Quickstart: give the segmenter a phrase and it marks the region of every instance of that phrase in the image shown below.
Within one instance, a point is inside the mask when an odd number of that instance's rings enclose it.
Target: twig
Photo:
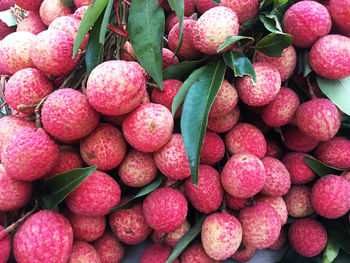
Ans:
[[[146,86],[150,87],[154,89],[154,88],[158,88],[160,87],[156,84],[148,82],[146,82]]]
[[[86,74],[85,75],[85,76],[82,81],[81,84],[81,89],[84,95],[85,94],[86,96],[86,86],[87,80],[88,78]]]
[[[163,36],[163,41],[165,46],[168,46],[168,39],[167,38]]]
[[[308,91],[311,98],[317,98],[317,97],[312,86],[309,75],[307,77],[306,75],[306,80],[308,88]]]
[[[36,105],[35,109],[34,113],[35,112],[36,127],[37,129],[42,128],[41,117],[41,108],[44,103],[48,97],[50,95],[48,95],[44,98]]]

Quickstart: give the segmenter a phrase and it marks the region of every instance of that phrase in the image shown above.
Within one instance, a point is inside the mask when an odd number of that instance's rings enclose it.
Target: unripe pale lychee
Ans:
[[[19,228],[14,237],[13,244],[13,250],[16,261],[19,263],[43,262],[50,263],[64,263],[68,261],[71,252],[73,241],[73,233],[72,228],[67,219],[58,213],[50,210],[41,210],[27,219],[21,227]]]
[[[82,6],[76,9],[76,10],[73,15],[74,15],[75,18],[79,20],[83,20],[82,19],[85,13],[88,8],[89,7],[85,5],[83,6]]]
[[[309,152],[313,150],[319,143],[319,141],[314,139],[311,137],[301,132],[297,126],[289,125],[287,125],[282,127],[282,131],[283,137],[282,141],[285,147],[292,151],[303,152]]]
[[[321,142],[315,151],[315,155],[317,159],[331,166],[338,168],[350,168],[350,140],[340,137],[335,137],[325,142]]]
[[[285,166],[289,172],[291,179],[291,183],[294,184],[305,184],[311,181],[315,178],[316,175],[312,169],[307,165],[303,159],[306,156],[311,158],[313,157],[309,155],[304,153],[296,152],[290,152],[283,157],[282,162]]]
[[[82,6],[87,6],[93,1],[91,0],[74,0],[74,3],[77,8],[80,8]]]
[[[159,243],[163,241],[164,241],[165,244],[169,246],[174,247],[179,240],[186,234],[186,232],[190,230],[191,226],[187,220],[186,220],[181,224],[183,225],[179,226],[176,230],[166,233],[164,233],[157,231],[153,231],[151,237],[154,243]]]
[[[237,251],[233,254],[231,258],[236,262],[244,262],[248,261],[254,257],[256,249],[254,246],[247,244],[247,242],[243,241],[242,241]]]
[[[311,190],[309,187],[305,186],[292,186],[290,190],[288,192],[284,197],[288,212],[288,215],[294,217],[305,217],[312,214],[314,211],[313,207],[312,207],[310,198],[311,194]]]
[[[350,11],[350,1],[348,0],[339,1],[335,0],[330,0],[329,3],[329,9],[332,19],[333,23],[340,29],[349,35],[350,33],[350,22],[348,16],[348,15]]]
[[[237,123],[239,119],[240,115],[240,109],[238,105],[231,111],[231,112],[221,117],[215,118],[208,118],[208,122],[207,126],[208,130],[218,133],[223,133],[228,131],[232,129]]]
[[[239,198],[229,195],[231,194],[225,193],[225,197],[226,205],[230,208],[234,210],[239,210],[247,206],[248,198]]]
[[[213,2],[210,0],[195,0],[196,6],[197,11],[201,14],[202,14],[208,10],[214,7],[218,6],[218,4]]]
[[[200,163],[204,164],[213,165],[221,161],[221,160],[224,156],[225,152],[225,146],[223,141],[220,136],[215,133],[208,131],[207,131],[204,138],[203,145],[200,158]]]
[[[96,251],[93,246],[86,242],[80,241],[75,241],[72,246],[72,250],[68,263],[77,263],[82,262],[97,263],[101,263],[100,259]]]
[[[72,13],[72,12],[71,8],[65,5],[59,0],[43,0],[39,10],[40,16],[45,25],[49,26],[53,20],[54,20],[59,17],[67,15]]]
[[[14,0],[14,3],[20,7],[28,11],[38,11],[43,0]]]
[[[281,196],[276,197],[260,195],[258,195],[253,199],[258,203],[267,203],[271,205],[274,208],[278,215],[280,219],[280,222],[281,226],[285,225],[287,221],[288,215],[287,207],[285,202]]]
[[[279,250],[286,244],[288,237],[287,232],[285,227],[282,227],[278,238],[272,245],[268,247],[269,249],[274,250]]]
[[[238,17],[239,21],[240,25],[241,24],[254,17],[258,13],[259,9],[259,5],[260,1],[258,0],[230,0],[221,0],[219,5],[224,6],[230,8],[234,11],[235,11]]]
[[[5,263],[8,262],[9,257],[11,252],[11,237],[10,235],[6,233],[5,235],[0,238],[0,261],[1,263]],[[1,234],[4,229],[4,227],[0,225],[0,232]]]
[[[18,23],[17,28],[17,32],[22,31],[24,31],[32,33],[36,35],[41,32],[47,29],[47,27],[42,21],[38,13],[33,11],[31,13],[30,11],[28,17]]]
[[[162,263],[166,261],[170,255],[173,249],[169,246],[157,244],[153,244],[153,245],[145,249],[142,254],[140,259],[140,263]],[[172,262],[174,263],[179,263],[179,259],[177,259]]]
[[[206,254],[203,247],[199,242],[188,247],[181,255],[180,259],[181,263],[218,263],[218,261],[211,258]]]
[[[266,141],[267,145],[266,156],[268,156],[273,157],[277,159],[281,159],[284,154],[284,150],[283,147],[280,142],[272,138],[267,138]]]
[[[101,238],[94,243],[93,242],[93,246],[97,252],[100,258],[101,262],[102,263],[120,263],[122,260],[125,254],[125,248],[117,238],[109,231],[107,231]]]

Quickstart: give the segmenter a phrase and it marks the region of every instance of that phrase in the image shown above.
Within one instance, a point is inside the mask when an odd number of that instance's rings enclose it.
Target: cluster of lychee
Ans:
[[[188,221],[189,208],[209,215],[204,221],[201,232],[201,242],[192,243],[175,262],[217,262],[231,257],[240,263],[253,258],[256,249],[269,248],[275,250],[282,248],[288,240],[293,248],[303,256],[312,257],[322,252],[327,242],[327,233],[322,223],[308,216],[314,213],[326,218],[333,219],[345,216],[350,208],[350,172],[340,176],[330,174],[319,179],[304,161],[304,157],[314,157],[330,166],[343,169],[350,168],[350,140],[337,136],[341,123],[341,111],[319,91],[316,82],[314,93],[321,94],[302,104],[295,91],[281,84],[293,76],[297,62],[296,48],[310,48],[310,66],[319,75],[333,80],[350,76],[350,22],[344,11],[350,12],[350,1],[330,1],[326,5],[313,1],[301,1],[290,7],[283,18],[283,30],[293,36],[293,45],[284,50],[281,57],[271,57],[258,52],[253,65],[256,75],[256,84],[250,76],[236,78],[226,76],[210,110],[200,162],[197,186],[192,183],[190,167],[181,134],[174,132],[174,124],[181,116],[181,106],[173,117],[171,110],[172,102],[183,82],[172,78],[163,82],[163,90],[149,88],[150,77],[137,61],[130,42],[125,43],[122,59],[103,62],[91,72],[84,89],[59,88],[60,84],[76,67],[79,57],[72,59],[73,45],[81,19],[91,1],[74,1],[76,9],[66,7],[60,0],[2,1],[6,7],[15,4],[30,11],[28,17],[18,24],[17,32],[5,31],[0,23],[0,74],[10,76],[5,88],[4,98],[15,115],[0,118],[0,224],[4,224],[4,213],[11,213],[32,203],[37,194],[32,191],[34,182],[42,182],[71,169],[97,165],[99,169],[94,172],[66,198],[60,213],[43,209],[28,218],[18,229],[12,241],[8,233],[0,226],[0,263],[7,262],[11,252],[17,262],[91,262],[114,263],[121,262],[125,253],[124,244],[135,245],[150,237],[155,243],[143,252],[140,263],[162,263],[167,259],[176,243],[184,236],[194,222]],[[220,6],[209,0],[185,0],[184,40],[179,52],[173,57],[179,41],[179,22],[166,0],[159,0],[160,4],[168,14],[166,21],[169,48],[163,48],[163,69],[174,63],[197,58],[204,54],[213,55],[228,36],[237,35],[240,25],[258,14],[260,0],[221,0]],[[111,209],[128,201],[132,197],[126,193],[121,194],[120,183],[130,187],[140,188],[152,182],[159,172],[167,178],[163,185],[131,208],[109,213]],[[37,127],[31,118],[38,104],[42,104],[40,115],[42,127]],[[271,132],[272,127],[281,127],[282,138]],[[286,225],[288,216],[297,218],[290,226]],[[201,15],[197,21],[192,17],[195,8]],[[88,39],[87,35],[79,50],[84,51]]]

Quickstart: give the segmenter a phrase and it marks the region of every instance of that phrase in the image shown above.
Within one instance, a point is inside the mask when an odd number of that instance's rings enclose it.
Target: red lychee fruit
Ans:
[[[225,7],[219,6],[210,9],[203,14],[198,20],[193,29],[192,36],[192,40],[195,48],[201,52],[207,54],[218,54],[217,50],[224,42],[228,36],[235,36],[238,34],[239,26],[238,18],[236,13],[232,9]],[[232,45],[224,49],[228,50]]]
[[[162,263],[166,261],[170,255],[172,251],[172,247],[158,244],[153,244],[153,245],[145,249],[142,254],[140,259],[140,263]],[[174,263],[179,263],[179,259],[177,259],[172,262]]]
[[[72,12],[71,8],[65,5],[59,0],[43,0],[39,10],[40,16],[45,25],[49,26],[53,20],[54,20],[59,17],[71,14]]]
[[[2,0],[0,4],[0,11],[4,11],[10,9],[11,6],[14,6],[15,2],[14,4],[14,0]]]
[[[43,0],[14,0],[14,3],[20,7],[28,11],[38,11]]]
[[[248,244],[244,241],[242,241],[237,251],[233,254],[231,258],[236,262],[244,262],[248,261],[254,257],[256,249],[255,247]]]
[[[243,236],[243,240],[248,244],[259,249],[267,248],[274,243],[277,239],[279,235],[281,227],[280,223],[280,219],[276,211],[270,204],[261,202],[251,207],[247,207],[242,209],[239,214],[239,220],[242,224]]]
[[[151,237],[155,244],[156,243],[162,243],[163,240],[165,244],[169,246],[174,247],[179,240],[185,235],[187,231],[189,231],[191,227],[188,221],[186,220],[185,220],[180,227],[179,227],[175,230],[167,233],[163,233],[158,231],[153,231]]]
[[[339,1],[335,0],[330,0],[329,3],[329,9],[332,19],[333,23],[342,31],[343,31],[349,35],[350,35],[350,22],[348,18],[349,16],[348,17],[350,10],[350,1],[348,0]]]
[[[314,219],[308,218],[300,219],[292,223],[289,229],[288,233],[288,237],[291,245],[296,251],[298,253],[306,257],[312,257],[317,255],[325,248],[327,241],[327,234],[326,230],[322,224]]]
[[[107,231],[100,239],[93,243],[93,246],[97,252],[100,258],[101,262],[102,263],[120,263],[122,260],[125,254],[125,248],[117,238],[109,231]]]
[[[73,233],[72,228],[67,219],[58,213],[50,210],[41,210],[27,219],[21,227],[19,228],[14,237],[13,244],[13,250],[15,258],[18,263],[43,262],[51,263],[52,262],[63,263],[67,262],[70,256],[73,242]]]
[[[162,51],[163,64],[162,68],[163,70],[167,68],[168,66],[179,63],[178,57],[173,55],[176,55],[170,50],[166,48],[163,48]]]
[[[311,203],[316,212],[323,217],[331,219],[338,218],[344,215],[349,211],[350,207],[350,182],[343,178],[339,176],[333,175],[328,175],[318,179],[312,188],[311,193]]]
[[[332,25],[331,17],[326,7],[319,3],[315,1],[301,1],[291,6],[286,12],[282,20],[284,32],[292,35],[293,39],[293,45],[297,47],[304,48],[311,47],[312,44],[319,38],[326,35],[330,32]]]
[[[208,130],[212,131],[216,133],[223,133],[227,132],[233,128],[237,123],[239,119],[240,115],[240,109],[238,105],[232,110],[232,111],[225,115],[221,117],[215,118],[208,118],[208,121],[207,126]]]
[[[268,156],[273,157],[277,159],[281,159],[284,154],[284,150],[283,147],[280,142],[272,138],[267,138],[266,141],[267,145],[266,156]]]
[[[215,3],[210,0],[195,0],[196,8],[199,13],[202,14],[208,10],[214,7],[219,6],[219,4]]]
[[[242,238],[242,228],[240,223],[237,218],[230,214],[226,212],[220,213],[215,213],[208,216],[205,220],[202,227],[201,232],[201,238],[203,247],[207,255],[212,258],[216,260],[223,260],[228,258],[234,254],[237,250],[241,242]]]
[[[82,183],[72,192],[68,196],[65,200],[68,207],[72,212],[79,215],[92,216],[99,216],[107,214],[109,210],[115,207],[119,204],[121,192],[118,183],[110,176],[102,171],[96,170]]]
[[[76,9],[76,10],[73,15],[74,15],[75,18],[79,20],[82,20],[83,16],[84,16],[86,11],[88,8],[89,7],[85,5],[83,6],[82,6]]]
[[[314,139],[311,137],[301,132],[297,126],[289,125],[287,125],[282,127],[282,132],[283,136],[282,141],[285,147],[292,151],[303,152],[309,152],[313,150],[319,143],[319,141]]]
[[[288,212],[288,215],[294,217],[305,217],[312,214],[314,211],[313,207],[312,207],[310,198],[311,194],[311,190],[309,187],[305,186],[292,186],[290,190],[288,192],[284,197]]]
[[[178,23],[179,23],[179,20],[175,12],[173,12],[169,14],[166,18],[165,25],[166,29],[166,33],[169,34],[170,30]],[[184,20],[189,20],[190,18],[191,17],[184,16]]]
[[[226,193],[225,194],[225,199],[226,205],[230,208],[234,210],[239,210],[247,206],[248,198],[238,198],[230,195]]]
[[[11,252],[11,237],[10,235],[6,233],[5,235],[0,238],[0,261],[1,263],[5,263],[8,262],[9,257]],[[4,227],[0,225],[0,233],[2,234],[3,230],[4,232]]]
[[[131,44],[129,41],[126,41],[124,45],[124,50],[126,50],[121,53],[121,55],[123,60],[128,61],[137,61],[137,59]]]
[[[250,154],[246,154],[242,153],[233,155],[226,163],[221,174],[221,182],[223,187],[227,193],[235,197],[242,198],[246,198],[251,197],[258,193],[264,186],[266,173],[263,163],[255,156]]]
[[[211,258],[206,254],[203,247],[199,242],[188,247],[181,255],[180,259],[181,263],[218,263],[218,261]]]
[[[6,25],[8,24],[4,23],[1,19],[0,22],[0,40],[2,40],[8,35],[16,31],[15,27],[10,27]]]
[[[340,137],[335,137],[325,142],[321,142],[315,151],[315,155],[317,159],[331,166],[338,168],[350,168],[350,140]]]
[[[342,177],[343,178],[349,181],[350,181],[350,172],[347,172],[343,174]]]
[[[208,131],[205,134],[203,145],[200,158],[200,163],[204,164],[213,165],[221,161],[221,160],[224,156],[225,152],[225,146],[223,141],[220,136],[215,133]]]
[[[163,232],[169,232],[173,231],[179,227],[183,223],[186,218],[187,214],[187,202],[184,196],[177,190],[173,189],[169,187],[163,187],[159,188],[147,196],[143,203],[143,213],[146,221],[149,226],[155,230]]]
[[[312,158],[313,157],[309,155],[304,153],[296,152],[290,152],[283,157],[282,162],[285,166],[289,172],[291,179],[291,183],[294,184],[305,184],[311,181],[315,178],[316,175],[312,169],[307,165],[303,159],[303,158],[307,156]]]
[[[29,32],[34,34],[36,35],[41,32],[47,29],[47,27],[42,21],[38,13],[33,11],[31,13],[30,11],[28,17],[18,23],[16,31],[18,32],[23,31]]]
[[[288,237],[287,232],[285,227],[282,227],[278,238],[272,245],[268,247],[269,249],[274,250],[279,250],[286,244]]]
[[[67,88],[65,89],[57,90],[50,94],[43,106],[41,113],[41,119],[45,130],[52,136],[59,140],[68,142],[80,139],[91,133],[97,125],[99,121],[99,114],[92,108],[84,94],[76,90]]]
[[[258,13],[260,1],[258,0],[247,0],[249,1],[243,0],[221,0],[219,5],[224,6],[230,8],[234,11],[235,11],[238,17],[239,21],[240,25],[241,24],[254,17]]]
[[[269,204],[274,208],[278,215],[280,219],[280,222],[281,226],[285,225],[287,221],[288,217],[288,213],[285,201],[283,199],[281,196],[276,197],[270,196],[258,195],[254,197],[254,200],[258,203],[265,203]]]
[[[98,254],[94,248],[93,246],[86,242],[80,241],[74,241],[72,248],[72,250],[68,263],[88,262],[91,263],[99,263],[101,262]]]
[[[91,0],[74,0],[74,5],[78,8],[80,8],[82,6],[87,6],[93,1]]]

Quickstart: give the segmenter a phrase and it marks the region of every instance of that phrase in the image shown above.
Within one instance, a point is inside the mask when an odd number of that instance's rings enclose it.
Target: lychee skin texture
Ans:
[[[281,227],[280,223],[280,219],[277,213],[273,207],[269,204],[265,203],[258,203],[252,207],[247,207],[241,210],[238,218],[242,225],[243,234],[243,238],[248,244],[260,249],[266,248],[273,244],[277,239],[279,235]]]
[[[142,206],[141,204],[135,204],[131,209],[126,209],[111,213],[109,220],[109,224],[111,228],[114,233],[123,243],[131,245],[138,244],[145,240],[152,230],[147,224],[143,215]]]
[[[238,18],[236,14],[232,9],[220,6],[211,9],[205,12],[198,20],[196,24],[193,28],[192,36],[192,40],[195,48],[201,52],[207,54],[218,54],[217,50],[224,42],[228,36],[235,36],[238,34],[239,26]],[[228,50],[231,46],[224,50],[224,51]]]
[[[308,218],[300,219],[292,223],[289,229],[288,234],[289,241],[291,245],[296,251],[298,253],[306,257],[312,257],[317,255],[325,248],[327,241],[327,234],[326,230],[322,224],[314,219]]]
[[[171,179],[176,180],[182,180],[190,176],[191,172],[189,164],[181,134],[172,134],[169,140],[166,145],[159,150],[155,152],[153,157],[156,165],[159,170],[166,176]]]
[[[173,12],[169,14],[166,18],[165,26],[166,28],[166,32],[168,35],[170,31],[178,22],[179,24],[179,20],[178,17],[177,17],[175,12]],[[191,17],[184,16],[184,20],[189,20],[190,18]]]
[[[289,172],[291,179],[291,183],[294,184],[300,185],[301,184],[305,184],[311,181],[315,178],[316,175],[314,171],[307,165],[303,159],[305,156],[313,158],[312,156],[304,153],[296,152],[291,152],[289,153],[288,153],[283,157],[282,162],[285,166]]]
[[[77,8],[80,8],[82,6],[87,6],[93,1],[91,0],[74,0],[74,3]]]
[[[101,171],[96,170],[82,183],[72,192],[68,196],[65,200],[68,207],[72,212],[79,215],[92,216],[101,216],[107,214],[109,210],[117,206],[120,200],[121,193],[120,188],[118,184],[112,177],[105,173]]]
[[[311,194],[311,190],[309,187],[305,186],[292,186],[290,190],[288,192],[284,197],[288,212],[288,215],[294,217],[305,217],[312,214],[314,211],[313,207],[312,207],[310,198]]]
[[[110,124],[104,123],[100,123],[93,132],[86,137],[80,141],[80,152],[83,159],[88,166],[97,165],[99,170],[107,171],[117,167],[122,161],[126,153],[126,149],[127,145],[122,133],[119,129]]]
[[[279,141],[276,140],[272,138],[268,138],[266,139],[267,147],[266,156],[268,156],[273,157],[277,159],[281,159],[284,154],[284,150],[282,146]]]
[[[149,226],[155,230],[163,232],[169,232],[173,231],[179,227],[183,223],[186,218],[187,214],[187,202],[184,196],[177,190],[173,189],[169,187],[163,187],[159,188],[147,196],[143,203],[143,213],[146,221]]]
[[[225,144],[228,151],[232,154],[243,153],[247,153],[252,154],[261,159],[265,156],[266,152],[266,140],[262,132],[258,128],[253,125],[246,123],[239,123],[226,134],[225,139]]]
[[[334,0],[330,0],[329,3],[329,9],[332,19],[333,22],[336,26],[349,35],[350,33],[350,22],[348,18],[349,13],[350,9],[350,1],[348,0],[340,1]]]
[[[225,197],[226,205],[230,208],[234,210],[239,210],[247,206],[248,198],[237,198],[226,193],[225,192]]]
[[[99,263],[101,262],[99,257],[94,247],[86,242],[80,241],[75,241],[73,244],[72,248],[72,252],[68,262],[69,263],[87,262],[92,263]]]
[[[287,80],[292,74],[295,68],[297,59],[295,48],[292,46],[287,47],[289,48],[284,49],[281,55],[281,57],[271,57],[264,54],[260,52],[257,53],[257,61],[260,62],[266,62],[271,64],[275,66],[278,70],[280,74],[281,78],[281,82],[283,82]]]
[[[186,195],[189,200],[194,207],[199,211],[205,213],[210,213],[216,211],[219,207],[223,199],[223,189],[220,183],[220,175],[213,167],[206,165],[200,165],[198,173],[198,186],[194,185],[190,177],[186,179],[185,183]]]
[[[96,127],[99,121],[99,114],[92,108],[84,94],[78,91],[68,88],[66,89],[56,90],[48,97],[43,106],[41,113],[41,117],[44,129],[52,136],[59,140],[67,142],[80,139],[91,133]]]
[[[231,258],[236,262],[244,262],[248,261],[253,258],[255,254],[256,248],[248,244],[244,241],[242,241],[237,251],[233,254]]]
[[[6,212],[16,210],[25,206],[31,198],[32,194],[32,185],[30,182],[20,181],[13,179],[7,175],[5,170],[2,164],[0,164],[0,212]]]
[[[186,232],[190,230],[191,226],[187,220],[185,220],[182,225],[175,230],[167,233],[163,233],[158,231],[153,231],[151,238],[154,243],[161,243],[162,240],[164,240],[164,244],[165,244],[169,246],[174,247],[179,240],[186,234]]]
[[[174,57],[174,53],[170,50],[166,48],[163,48],[162,51],[163,64],[162,68],[163,70],[167,68],[168,66],[179,63],[177,56]]]
[[[145,79],[136,62],[130,62],[119,60],[111,60],[103,63],[97,66],[91,73],[87,82],[86,94],[90,104],[99,112],[106,115],[122,115],[130,112],[139,105],[144,94],[146,86],[145,83]]]
[[[215,3],[210,0],[195,0],[196,8],[199,13],[202,14],[208,10],[214,7],[220,6],[219,5]]]
[[[203,247],[200,243],[196,243],[189,247],[181,254],[180,259],[181,263],[218,263],[218,261],[211,258],[206,254]]]
[[[220,6],[224,6],[230,8],[234,11],[235,11],[238,17],[239,21],[240,25],[241,24],[254,17],[258,13],[259,9],[259,5],[260,1],[258,0],[247,0],[249,1],[243,0],[224,0],[220,1]]]
[[[8,35],[1,41],[0,50],[1,63],[4,70],[12,74],[13,74],[22,69],[27,68],[35,68],[34,64],[30,56],[30,50],[32,45],[35,41],[35,35],[29,32],[15,32]]]
[[[31,45],[30,56],[35,66],[36,67],[46,73],[51,74],[55,76],[65,76],[72,72],[76,65],[79,59],[79,53],[76,58],[72,59],[73,53],[74,38],[67,32],[52,29],[46,30],[38,34]]]
[[[14,3],[20,7],[28,11],[38,11],[43,0],[14,0]]]
[[[293,45],[297,47],[304,48],[311,47],[312,44],[319,38],[326,35],[330,32],[332,25],[331,17],[326,7],[319,3],[315,1],[301,1],[291,6],[286,12],[284,16],[282,21],[284,32],[292,35],[293,39]]]
[[[241,242],[242,238],[242,228],[240,223],[237,218],[230,214],[226,212],[220,213],[215,213],[208,216],[205,220],[202,227],[201,232],[201,238],[203,247],[207,255],[212,258],[216,260],[224,260],[233,255],[237,250]]]
[[[29,32],[34,34],[36,35],[41,32],[47,29],[47,27],[42,21],[38,13],[36,12],[29,12],[29,13],[28,17],[18,23],[16,31],[18,32],[23,31]]]
[[[11,6],[14,6],[15,2],[14,4],[14,0],[2,0],[0,6],[0,11],[4,11],[10,9]]]
[[[174,122],[171,112],[164,106],[160,104],[150,103],[141,104],[141,105],[126,117],[122,124],[123,133],[128,143],[134,148],[143,152],[153,152],[158,150],[168,142],[172,134]]]
[[[53,20],[54,20],[59,17],[71,14],[72,10],[67,6],[63,4],[60,0],[44,0],[41,5],[39,10],[40,16],[45,25],[49,26]]]
[[[6,233],[5,236],[0,239],[0,261],[1,263],[5,263],[8,262],[9,257],[11,252],[11,237],[10,235]],[[0,232],[1,234],[4,229],[4,227],[0,225]]]
[[[41,128],[37,130],[29,128],[18,130],[14,135],[13,135],[5,149],[3,150],[1,159],[7,174],[13,179],[27,181],[32,181],[42,177],[51,170],[52,170],[58,159],[59,155],[59,148],[53,139],[50,138],[45,131]]]
[[[238,105],[231,111],[231,112],[221,117],[215,118],[208,118],[208,122],[207,126],[208,130],[212,131],[216,133],[223,133],[227,132],[233,128],[237,123],[239,119],[240,115],[240,109]]]
[[[156,176],[158,170],[153,159],[151,154],[138,151],[134,149],[129,152],[126,155],[119,167],[119,175],[124,184],[133,187],[140,187],[150,184]]]
[[[200,158],[200,163],[203,164],[214,165],[219,162],[220,162],[223,157],[224,157],[225,151],[225,146],[223,141],[220,136],[215,133],[208,131],[207,131],[204,138],[203,145]]]
[[[85,13],[88,8],[88,6],[82,6],[78,8],[77,8],[73,15],[74,15],[75,18],[79,20],[83,20],[82,19]]]
[[[316,148],[319,143],[319,141],[314,139],[311,137],[301,132],[297,126],[289,125],[282,127],[283,141],[282,141],[285,147],[292,151],[303,152],[309,152]]]
[[[227,193],[235,197],[242,198],[246,198],[251,197],[258,193],[264,186],[266,173],[263,163],[255,156],[250,154],[246,154],[236,154],[231,157],[225,165],[221,174],[221,182],[223,187]]]
[[[172,247],[158,244],[153,244],[153,245],[145,249],[142,254],[140,259],[140,263],[162,263],[166,261],[170,255],[172,251]],[[179,259],[177,259],[172,262],[174,263],[179,263]]]
[[[283,199],[281,196],[275,197],[260,195],[259,195],[254,198],[254,199],[257,203],[261,203],[261,202],[270,204],[275,210],[277,213],[280,219],[280,222],[281,226],[285,225],[287,221],[288,217],[288,213],[285,201]]]
[[[6,86],[5,93],[5,98],[7,103],[14,109],[22,112],[29,115],[34,113],[34,108],[22,109],[17,107],[20,105],[35,105],[39,103],[43,98],[50,94],[53,90],[53,85],[45,75],[44,73],[37,69],[33,68],[27,68],[16,72],[9,80]]]
[[[237,79],[236,83],[236,87],[238,91],[239,96],[244,103],[250,106],[263,106],[268,104],[275,99],[281,87],[281,78],[277,68],[273,65],[269,63],[263,62],[257,62],[253,64],[256,75],[256,84],[254,84],[251,76],[245,76]]]
[[[317,159],[331,166],[342,169],[343,168],[350,168],[350,140],[340,137],[335,137],[325,142],[321,142],[315,151],[315,155]]]
[[[97,252],[100,258],[101,262],[102,263],[110,263],[108,262],[116,263],[120,263],[122,260],[125,254],[125,248],[117,238],[109,231],[107,231],[101,238],[94,243],[93,242],[93,246]]]
[[[350,76],[350,39],[344,36],[343,35],[332,35],[328,35],[321,38],[312,46],[310,53],[309,59],[311,68],[319,75],[325,78],[332,79],[341,79]]]
[[[311,193],[311,202],[317,214],[330,219],[338,218],[344,215],[349,211],[350,207],[350,182],[343,178],[339,176],[333,175],[328,175],[321,178],[316,182],[312,188]]]
[[[341,116],[339,111],[336,107],[331,100],[327,99],[319,98],[321,99],[313,99],[300,105],[298,109],[296,114],[297,122],[299,128],[302,132],[311,137],[315,140],[322,141],[327,141],[335,136],[339,129],[341,124]]]
[[[284,227],[282,227],[278,238],[272,245],[268,247],[269,249],[274,250],[280,250],[286,243],[288,238],[286,228]]]
[[[72,228],[67,219],[60,214],[56,212],[48,210],[41,210],[27,219],[21,227],[19,228],[14,237],[13,244],[13,250],[15,258],[18,263],[28,263],[32,262],[53,263],[63,263],[67,262],[70,256],[73,242],[73,233]]]
[[[2,21],[0,21],[0,40],[2,40],[7,36],[12,33],[16,31],[17,30],[13,27],[6,26],[8,25]]]

